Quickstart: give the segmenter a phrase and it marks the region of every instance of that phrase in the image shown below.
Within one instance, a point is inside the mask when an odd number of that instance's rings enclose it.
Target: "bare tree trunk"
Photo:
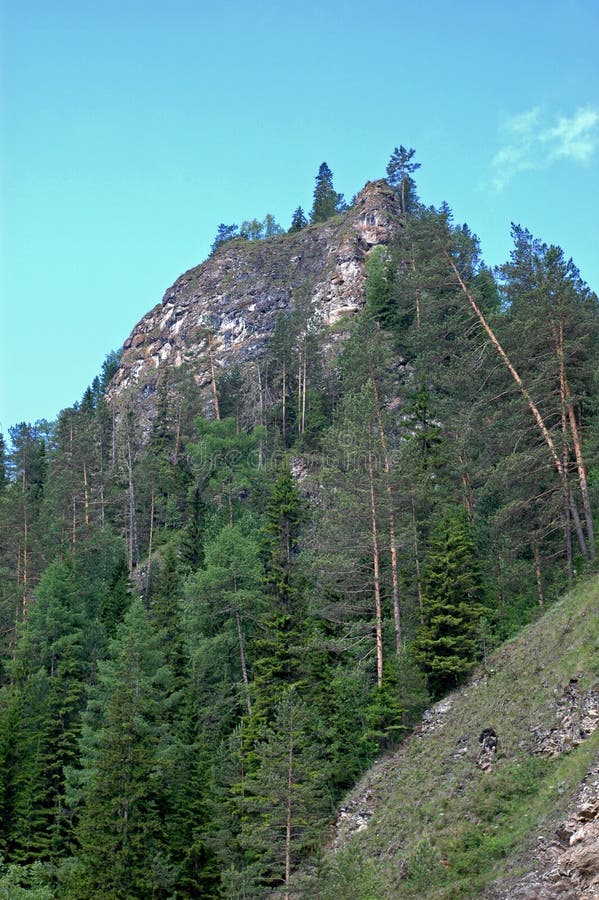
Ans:
[[[282,375],[282,430],[283,446],[286,447],[286,375],[286,364],[283,360]]]
[[[505,600],[504,593],[504,587],[503,576],[500,553],[498,547],[496,547],[496,556],[495,569],[498,592],[498,604],[501,609],[504,605]]]
[[[181,423],[182,407],[182,403],[180,400],[178,408],[177,422],[175,438],[175,443],[173,459],[173,463],[176,467],[178,460],[180,446]]]
[[[292,827],[292,807],[293,785],[294,745],[294,732],[293,707],[291,704],[290,709],[289,734],[288,769],[287,777],[286,818],[285,843],[285,900],[290,900],[291,870],[291,849]]]
[[[215,417],[217,421],[220,420],[220,414],[217,391],[216,380],[216,375],[213,355],[212,350],[212,336],[210,332],[208,332],[207,341],[208,351],[211,373],[211,381],[213,397]]]
[[[460,476],[464,490],[464,502],[470,527],[473,528],[474,524],[474,504],[472,486],[470,475],[467,466],[467,458],[465,452],[461,452],[459,455],[459,461],[462,467],[462,470]]]
[[[15,644],[18,639],[20,625],[21,615],[22,592],[21,589],[21,566],[22,562],[20,541],[17,545],[16,578],[15,609],[15,622],[14,626]]]
[[[100,512],[100,523],[103,528],[105,524],[105,508],[104,485],[104,474],[103,467],[100,473],[99,486]]]
[[[301,434],[301,419],[302,397],[302,351],[300,347],[298,351],[298,384],[297,407],[297,422],[298,434]]]
[[[83,472],[84,494],[84,522],[87,527],[89,524],[89,493],[88,486],[87,469],[85,461],[83,463]]]
[[[303,374],[303,378],[301,419],[301,433],[303,434],[305,430],[306,406],[306,393],[307,371],[307,354],[304,348]]]
[[[512,364],[504,350],[469,291],[449,253],[444,248],[443,252],[456,276],[458,282],[483,328],[515,381],[531,412],[550,452],[556,468],[559,474],[563,476],[563,465],[554,442],[538,408],[532,399],[520,376]]]
[[[588,479],[582,449],[582,441],[576,419],[565,364],[563,323],[560,319],[557,335],[557,352],[560,370],[560,388],[562,400],[562,409],[566,408],[574,448],[588,540],[588,559],[595,559],[595,546],[593,516],[588,487]]]
[[[149,595],[150,590],[151,572],[152,558],[153,542],[154,520],[154,509],[155,499],[154,490],[152,490],[151,499],[150,521],[147,565],[146,586],[146,595]]]
[[[259,392],[259,424],[261,427],[265,427],[264,416],[264,402],[261,372],[259,362],[257,365],[258,386]],[[262,438],[260,438],[258,450],[258,465],[260,469],[263,464],[263,455],[264,451]]]
[[[24,624],[27,618],[28,594],[28,530],[27,511],[24,503],[23,510],[24,516],[23,539],[22,574],[22,593],[21,616],[21,620]]]
[[[131,443],[129,431],[127,429],[127,458],[128,480],[129,529],[128,540],[128,563],[129,571],[131,574],[137,555],[137,540],[136,529],[135,506],[135,501],[131,447]]]
[[[72,500],[72,534],[71,536],[73,549],[76,545],[76,499],[74,494]]]
[[[393,503],[391,479],[391,466],[387,443],[383,425],[382,415],[378,392],[374,378],[370,376],[372,381],[380,443],[383,453],[383,462],[385,474],[385,486],[388,504],[388,518],[392,588],[392,595],[396,650],[398,658],[401,654],[403,641],[399,592],[399,581],[395,518],[393,510]]]
[[[375,610],[376,658],[377,662],[377,686],[381,689],[383,678],[383,648],[382,625],[382,610],[380,586],[380,559],[378,533],[376,517],[376,501],[374,485],[374,473],[371,453],[369,451],[369,474],[371,517],[371,530],[373,561],[373,579]]]
[[[569,507],[565,505],[563,509],[562,516],[563,527],[566,552],[566,566],[568,582],[572,584],[573,578],[573,560],[572,537],[570,517],[570,511]]]
[[[535,565],[535,572],[537,587],[538,601],[540,606],[544,606],[544,598],[542,578],[542,571],[540,551],[538,541],[534,540],[532,545]]]
[[[563,374],[563,368],[560,367],[560,388],[561,410],[561,418],[563,445],[563,473],[561,477],[563,501],[562,512],[562,519],[566,552],[567,570],[568,581],[571,583],[573,579],[573,562],[572,539],[570,516],[571,502],[572,499],[567,477],[568,473],[568,458],[569,452],[568,431],[566,415],[566,407]]]
[[[116,465],[116,413],[114,409],[112,411],[112,422],[111,445],[111,468],[114,469]]]
[[[249,689],[249,681],[246,662],[243,637],[240,618],[239,611],[235,609],[235,614],[240,656],[240,662],[242,674],[242,678],[245,689],[246,697],[246,704],[249,716],[252,716],[252,707]]]
[[[582,556],[586,559],[588,556],[586,546],[586,542],[578,509],[575,499],[570,490],[569,495],[569,506],[575,530],[579,544]]]
[[[421,624],[424,624],[423,601],[421,570],[419,556],[419,549],[418,534],[415,504],[413,494],[411,494],[412,523],[413,531],[413,542],[416,574],[417,590]]]
[[[582,443],[576,420],[574,409],[571,402],[568,403],[568,413],[578,471],[580,490],[582,498],[588,541],[588,559],[595,559],[595,543],[593,517],[588,486],[588,482],[586,468],[582,452]],[[568,391],[567,397],[570,399],[568,386],[566,381],[566,387]]]

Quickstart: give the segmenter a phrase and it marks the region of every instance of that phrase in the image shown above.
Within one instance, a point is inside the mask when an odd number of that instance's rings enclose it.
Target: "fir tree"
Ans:
[[[482,583],[471,531],[463,512],[445,513],[430,538],[427,561],[422,576],[423,610],[424,620],[413,643],[413,652],[426,672],[431,693],[437,699],[460,682],[475,667],[478,657],[477,636],[480,622],[485,613]]]
[[[168,751],[174,740],[169,712],[173,703],[171,676],[159,647],[159,638],[151,632],[141,600],[134,600],[111,645],[109,659],[100,665],[99,681],[91,696],[81,738],[81,771],[70,770],[70,799],[79,815],[76,835],[80,848],[78,855],[79,862],[69,896],[80,898],[165,897],[171,896],[176,876],[165,839],[165,819],[167,814],[170,758]]]
[[[291,225],[289,229],[289,233],[296,232],[307,226],[308,222],[305,215],[302,207],[298,206],[294,212],[292,218]]]
[[[333,175],[326,162],[322,162],[316,180],[313,198],[313,205],[311,215],[311,222],[316,223],[325,221],[344,209],[344,203],[343,196],[335,191],[333,185]]]
[[[86,668],[82,609],[71,565],[57,560],[48,567],[35,592],[35,600],[19,644],[13,666],[13,685],[4,698],[2,737],[4,748],[5,805],[3,811],[5,847],[13,861],[30,862],[36,859],[56,859],[63,851],[71,822],[65,810],[65,768],[76,763]]]
[[[254,774],[247,779],[245,796],[241,804],[243,819],[241,841],[249,860],[244,873],[246,885],[249,877],[255,888],[281,888],[286,898],[290,897],[292,871],[306,854],[316,845],[329,810],[325,787],[328,772],[324,747],[319,742],[313,717],[293,687],[287,687],[277,705],[273,722],[256,748],[260,764]],[[225,896],[240,896],[229,891]]]

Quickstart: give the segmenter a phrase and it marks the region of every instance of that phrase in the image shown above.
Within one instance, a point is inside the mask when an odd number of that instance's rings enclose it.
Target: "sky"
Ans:
[[[49,420],[81,398],[109,352],[120,347],[134,326],[182,272],[206,259],[218,226],[272,214],[286,228],[297,205],[309,212],[318,166],[325,160],[333,171],[335,188],[349,199],[368,181],[382,177],[393,148],[402,145],[416,149],[418,193],[425,204],[449,203],[457,223],[465,222],[479,236],[485,261],[494,266],[509,258],[512,220],[571,256],[591,288],[599,292],[597,206],[599,199],[599,4],[594,0],[512,0],[489,4],[464,0],[374,0],[369,6],[356,0],[305,0],[300,4],[278,2],[163,0],[4,0],[0,5],[0,431],[22,421]]]

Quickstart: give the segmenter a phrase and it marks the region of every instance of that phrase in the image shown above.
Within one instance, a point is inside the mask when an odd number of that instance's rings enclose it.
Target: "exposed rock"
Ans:
[[[438,702],[423,712],[421,723],[416,727],[416,732],[420,734],[427,734],[432,732],[443,726],[447,720],[448,714],[451,710],[452,700],[448,697]]]
[[[599,686],[595,686],[585,692],[580,692],[578,679],[574,677],[569,682],[556,702],[555,717],[553,725],[547,730],[534,729],[532,752],[537,755],[551,757],[573,749],[594,732],[599,725]]]
[[[201,265],[186,272],[166,292],[161,303],[154,307],[135,327],[124,345],[121,363],[107,394],[109,402],[131,395],[142,418],[151,419],[159,370],[188,364],[198,387],[209,386],[211,378],[207,349],[208,331],[216,370],[252,363],[264,355],[279,313],[291,310],[299,295],[308,298],[315,317],[326,328],[363,307],[365,296],[365,259],[373,245],[388,244],[401,226],[399,201],[385,181],[367,182],[350,211],[321,224],[309,226],[297,232],[255,242],[236,240],[226,243]]]
[[[484,771],[488,771],[491,768],[497,752],[498,744],[497,736],[493,728],[488,727],[483,730],[478,738],[481,745],[481,749],[479,757],[477,761],[477,766]]]
[[[490,900],[554,900],[559,897],[568,900],[581,900],[585,898],[599,898],[599,759],[583,783],[573,802],[572,812],[566,821],[559,825],[553,837],[548,841],[541,836],[534,854],[534,869],[516,881],[490,890],[484,896]]]

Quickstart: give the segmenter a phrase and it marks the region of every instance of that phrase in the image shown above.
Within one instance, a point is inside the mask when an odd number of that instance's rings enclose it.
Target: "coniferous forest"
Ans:
[[[152,424],[146,428],[133,403],[109,403],[105,395],[120,358],[113,352],[81,399],[52,422],[16,423],[0,447],[0,852],[0,897],[39,899],[318,897],[320,851],[339,801],[376,757],[400,744],[426,706],[462,682],[488,652],[538,615],[573,581],[594,567],[599,455],[599,304],[564,251],[514,224],[510,259],[494,270],[485,265],[477,238],[467,225],[456,225],[448,206],[426,207],[417,199],[415,151],[400,147],[391,156],[386,179],[399,197],[401,224],[393,241],[368,252],[364,310],[344,322],[341,341],[314,320],[304,297],[279,318],[267,352],[257,367],[222,370],[203,393],[186,367],[161,372]],[[316,227],[351,208],[334,189],[332,172],[324,162],[317,176],[311,221],[298,206],[289,232]],[[285,239],[272,217],[219,228],[213,254],[230,241]],[[291,893],[296,871],[311,873],[311,887]]]

